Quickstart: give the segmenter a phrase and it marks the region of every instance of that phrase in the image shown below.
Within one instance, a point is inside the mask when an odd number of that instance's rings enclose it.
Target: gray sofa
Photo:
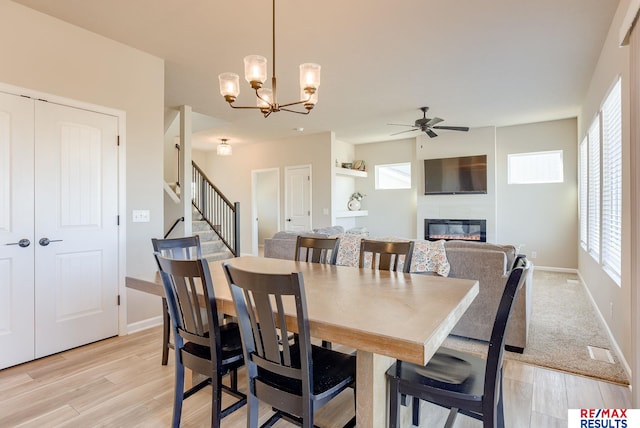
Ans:
[[[453,335],[485,341],[489,341],[498,305],[505,284],[516,257],[516,248],[511,245],[499,245],[488,243],[455,240],[445,242],[444,247],[449,267],[448,277],[475,279],[479,281],[479,294],[453,330]],[[532,274],[533,266],[529,264],[526,282],[517,299],[507,328],[506,339],[507,349],[521,353],[527,344],[531,306]],[[278,232],[273,238],[264,240],[264,257],[294,259],[296,238],[299,233],[285,232]],[[304,233],[304,235],[323,237],[341,235],[341,231],[334,229],[324,229]],[[415,262],[416,250],[414,250],[414,258],[412,266]]]

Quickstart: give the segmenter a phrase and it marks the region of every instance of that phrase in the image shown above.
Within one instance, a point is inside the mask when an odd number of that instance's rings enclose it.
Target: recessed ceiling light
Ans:
[[[304,130],[304,128],[302,127],[297,127],[292,130],[299,132],[305,131]]]

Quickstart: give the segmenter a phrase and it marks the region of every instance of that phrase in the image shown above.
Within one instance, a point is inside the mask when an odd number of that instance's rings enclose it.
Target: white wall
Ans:
[[[419,175],[417,191],[417,208],[416,225],[417,235],[420,239],[424,239],[424,219],[428,218],[439,219],[486,219],[486,237],[488,242],[497,242],[496,225],[497,218],[496,213],[496,127],[484,127],[480,128],[472,128],[469,132],[443,131],[435,138],[430,138],[424,134],[417,138],[416,157],[418,165]],[[459,156],[482,155],[487,154],[487,194],[455,195],[424,195],[424,159],[453,157]]]
[[[576,243],[578,239],[577,164],[577,120],[574,118],[561,120],[497,128],[497,207],[498,241],[521,246],[520,252],[526,254],[536,266],[576,269],[578,265]],[[564,183],[540,184],[507,184],[507,158],[508,154],[551,150],[563,150]],[[532,259],[532,252],[536,252],[536,258]]]
[[[635,166],[631,164],[630,148],[629,101],[629,47],[619,47],[618,40],[620,25],[629,2],[621,1],[607,37],[580,112],[578,123],[578,141],[582,140],[608,92],[618,77],[622,76],[622,107],[623,127],[622,132],[623,158],[622,233],[622,285],[619,287],[590,255],[580,248],[577,240],[579,258],[578,269],[624,356],[627,361],[631,361],[632,355],[631,320],[631,311],[638,309],[631,306],[631,292],[630,271],[631,267],[630,248],[631,222],[638,219],[631,219],[630,208],[630,169]]]
[[[0,27],[0,49],[3,59],[0,69],[0,82],[80,101],[126,111],[126,186],[127,275],[139,275],[153,273],[155,269],[150,238],[161,235],[163,218],[162,179],[163,104],[164,100],[164,62],[160,59],[9,1],[1,0],[0,5],[2,20]],[[132,290],[127,293],[128,324],[161,314],[160,300]],[[152,220],[148,223],[131,223],[132,209],[149,209]]]
[[[252,229],[251,170],[274,168],[280,168],[280,176],[284,178],[284,167],[311,164],[312,168],[312,228],[331,226],[331,168],[333,164],[331,146],[332,132],[320,133],[273,141],[233,145],[233,156],[221,157],[214,152],[207,152],[206,159],[201,165],[199,160],[195,161],[203,167],[207,175],[230,200],[240,202],[241,232],[241,254],[250,254],[253,247]],[[284,230],[284,179],[281,183],[281,219],[280,230]],[[200,159],[201,153],[196,157]]]
[[[362,209],[369,210],[369,216],[356,218],[357,226],[366,227],[371,236],[377,237],[392,236],[416,239],[416,211],[417,181],[419,176],[417,163],[415,161],[415,152],[416,138],[387,142],[355,145],[355,158],[365,160],[367,167],[368,175],[367,179],[357,179],[357,189],[367,195],[362,201]],[[412,189],[384,190],[375,190],[375,165],[396,163],[412,162]]]

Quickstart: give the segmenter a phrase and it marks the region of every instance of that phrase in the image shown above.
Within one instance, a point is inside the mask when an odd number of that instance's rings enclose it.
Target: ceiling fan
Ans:
[[[413,128],[413,129],[402,131],[395,133],[391,134],[392,136],[407,132],[410,132],[418,130],[425,133],[432,138],[437,137],[437,134],[432,130],[435,129],[449,130],[462,131],[469,131],[469,127],[451,126],[437,126],[435,125],[443,121],[443,119],[437,117],[431,118],[427,118],[426,114],[430,107],[421,107],[420,109],[423,113],[423,118],[417,119],[413,125],[399,124],[389,124],[387,125],[402,126],[409,126]]]

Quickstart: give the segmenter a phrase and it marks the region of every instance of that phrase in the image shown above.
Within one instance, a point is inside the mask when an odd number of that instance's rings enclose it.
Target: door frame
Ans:
[[[20,87],[0,82],[0,91],[19,96],[23,96],[48,102],[86,110],[116,117],[118,121],[118,133],[119,137],[118,148],[118,170],[117,174],[118,180],[118,203],[117,212],[119,225],[118,230],[118,264],[117,268],[119,302],[118,313],[118,335],[127,335],[127,306],[125,277],[126,271],[126,112],[121,110],[71,99],[43,92]]]
[[[258,202],[257,185],[260,173],[275,172],[277,178],[276,195],[276,204],[277,208],[276,217],[276,227],[277,231],[281,231],[281,207],[280,174],[280,168],[267,168],[265,169],[260,169],[252,170],[251,192],[252,196],[252,251],[253,255],[257,256],[259,251],[258,234]]]

